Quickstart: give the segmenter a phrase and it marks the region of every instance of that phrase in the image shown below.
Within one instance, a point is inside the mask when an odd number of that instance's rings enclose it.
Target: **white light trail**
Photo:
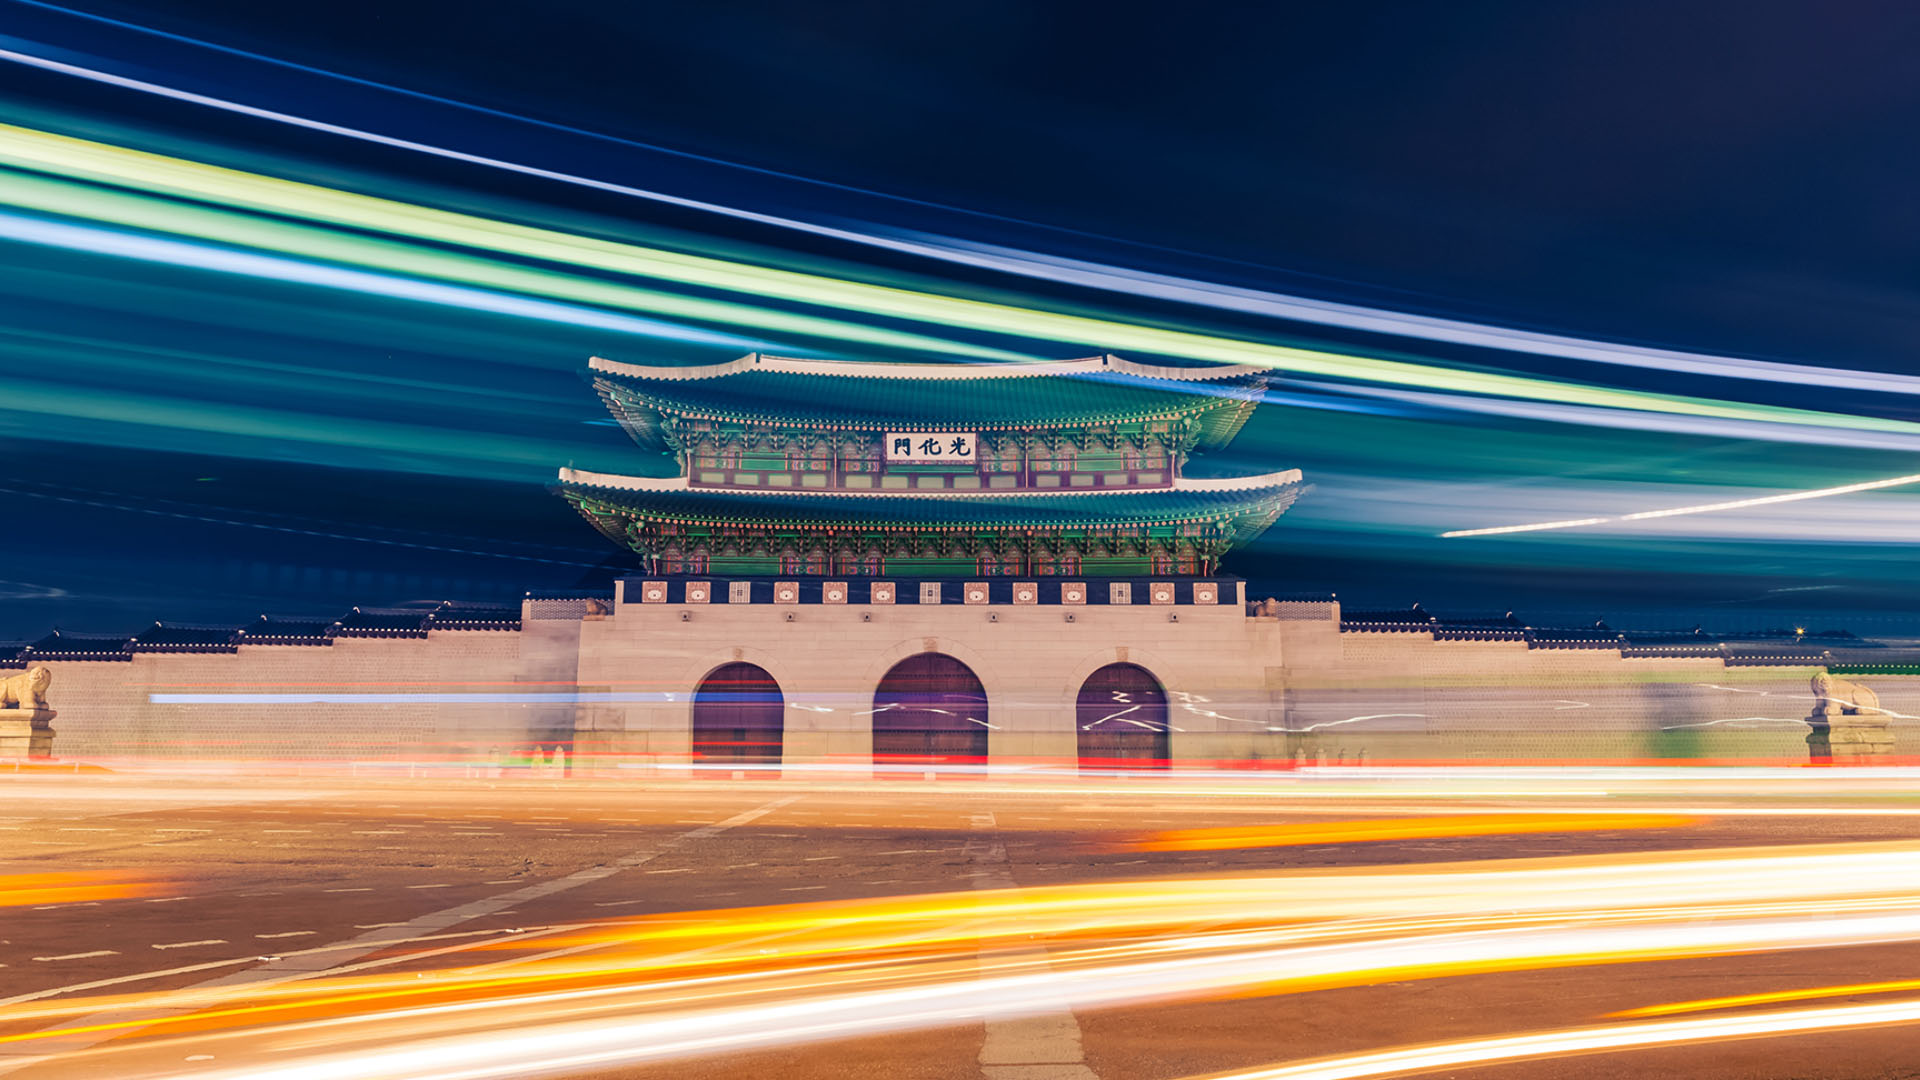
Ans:
[[[466,152],[197,93],[23,51],[47,45],[5,37],[13,49],[0,49],[0,59],[143,93],[477,165],[969,267],[1184,304],[1408,338],[1614,365],[1726,378],[1920,396],[1920,377],[1896,373],[1863,371],[1649,348],[1313,299],[855,221],[839,225],[769,214]],[[336,73],[79,12],[71,14],[272,64],[466,110],[753,172],[769,171],[651,146]],[[908,204],[937,205],[883,193],[862,192]],[[862,190],[796,176],[790,179],[857,192]],[[942,206],[977,217],[1012,220],[998,215]],[[34,4],[52,10],[66,10],[50,4]]]
[[[1620,521],[1633,521],[1730,510],[1836,496],[1909,485],[1920,484],[1920,474],[1912,474],[1888,479],[1746,499],[1639,512],[1612,517],[1596,517],[1530,524],[1450,531],[1439,534],[1443,539],[1571,528]]]
[[[1909,1001],[1803,1009],[1755,1014],[1565,1030],[1398,1049],[1238,1073],[1213,1075],[1209,1080],[1351,1080],[1460,1066],[1726,1039],[1767,1037],[1827,1030],[1920,1022],[1920,1001]]]

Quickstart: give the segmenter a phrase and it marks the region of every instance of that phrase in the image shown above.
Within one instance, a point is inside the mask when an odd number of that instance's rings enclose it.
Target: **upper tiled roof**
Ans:
[[[589,362],[596,388],[612,413],[642,446],[663,446],[662,416],[804,426],[818,430],[872,430],[963,427],[978,430],[1030,430],[1192,416],[1200,426],[1199,445],[1206,449],[1226,445],[1244,423],[1266,387],[1263,370],[1249,367],[1168,368],[1134,364],[1116,357],[1029,364],[891,364],[790,360],[756,354],[725,364],[693,368],[642,366],[595,358]]]

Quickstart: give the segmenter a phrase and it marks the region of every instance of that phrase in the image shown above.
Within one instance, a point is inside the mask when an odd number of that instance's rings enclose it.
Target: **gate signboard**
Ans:
[[[943,464],[974,465],[978,459],[975,432],[918,432],[899,431],[885,433],[885,461],[892,464]]]

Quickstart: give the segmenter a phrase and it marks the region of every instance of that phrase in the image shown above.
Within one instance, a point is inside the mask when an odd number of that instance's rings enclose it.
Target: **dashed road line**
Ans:
[[[366,932],[350,940],[313,948],[183,988],[181,1005],[107,1011],[65,1020],[47,1031],[67,1030],[73,1033],[6,1044],[0,1048],[0,1075],[53,1056],[75,1052],[134,1030],[129,1025],[175,1017],[198,1007],[193,999],[211,989],[293,981],[335,970],[367,955],[391,948],[394,943],[495,914],[551,895],[596,882],[641,865],[681,845],[702,840],[760,818],[798,800],[801,795],[790,795],[679,835],[664,838],[656,844],[607,863],[431,913],[398,924],[354,926]]]
[[[53,962],[119,955],[116,950],[98,950],[87,952],[49,956],[37,956],[32,959],[38,962]]]
[[[226,939],[206,939],[185,942],[167,943],[155,943],[151,947],[157,950],[162,950],[227,944]]]
[[[255,934],[254,937],[258,939],[277,939],[312,935],[317,932],[309,930],[302,930],[300,931],[295,931],[266,934]]]

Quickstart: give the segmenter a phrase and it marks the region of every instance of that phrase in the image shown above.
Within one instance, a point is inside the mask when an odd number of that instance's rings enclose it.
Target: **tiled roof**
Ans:
[[[446,602],[428,616],[427,628],[439,630],[518,630],[521,626],[521,605],[489,605]]]
[[[1270,525],[1300,494],[1297,471],[1244,481],[1241,486],[1207,480],[1188,487],[1144,490],[1120,489],[1082,493],[949,494],[931,499],[923,493],[877,494],[766,492],[743,496],[740,492],[685,487],[684,481],[653,481],[627,486],[628,478],[565,470],[557,489],[608,537],[622,543],[620,522],[629,519],[705,524],[771,522],[798,528],[866,527],[902,531],[1009,527],[1076,528],[1209,522],[1232,523],[1236,544],[1252,537]]]
[[[355,608],[339,619],[337,637],[427,637],[427,620],[433,612],[416,608],[406,609]]]
[[[689,369],[646,367],[593,359],[593,383],[611,412],[643,446],[661,445],[661,416],[807,426],[828,430],[946,429],[1033,430],[1192,416],[1201,424],[1199,443],[1204,449],[1224,446],[1236,435],[1265,390],[1264,374],[1245,368],[1182,369],[1152,368],[1107,358],[1049,364],[945,365],[841,364],[751,358],[695,370],[712,373],[694,379],[678,374]]]
[[[1411,631],[1431,629],[1438,620],[1416,603],[1409,608],[1401,609],[1368,610],[1364,609],[1349,610],[1343,609],[1341,613],[1341,630],[1346,631]]]
[[[30,644],[20,658],[30,663],[35,660],[62,660],[113,661],[130,660],[129,639],[123,636],[70,634],[56,629],[50,634]]]
[[[157,622],[133,637],[127,646],[130,652],[233,652],[237,650],[238,629],[230,626],[216,626]]]
[[[240,644],[306,645],[328,645],[338,630],[338,620],[309,617],[264,615],[240,629],[236,640]]]

